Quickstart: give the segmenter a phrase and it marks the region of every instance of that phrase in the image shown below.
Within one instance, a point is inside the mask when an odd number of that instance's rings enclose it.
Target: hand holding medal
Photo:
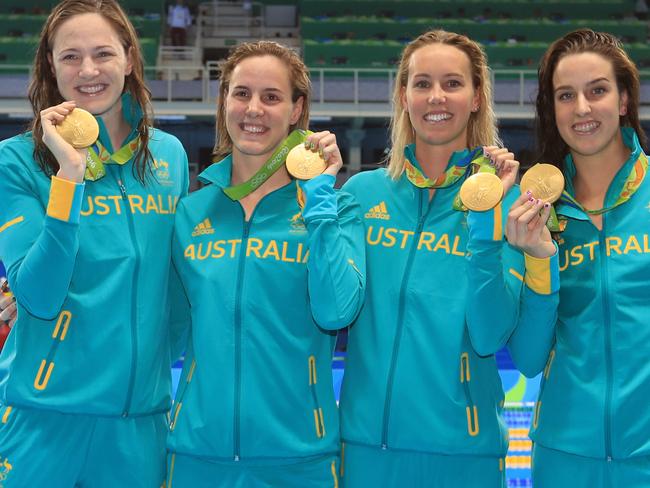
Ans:
[[[335,176],[342,166],[342,158],[337,144],[335,135],[327,131],[310,134],[306,139],[304,144],[299,144],[292,149],[287,156],[286,163],[287,170],[291,175],[297,179],[306,180],[313,178],[323,173]]]
[[[43,141],[56,159],[59,164],[59,170],[57,176],[69,180],[79,182],[83,181],[86,168],[87,151],[83,148],[88,147],[96,141],[99,131],[98,123],[91,114],[81,109],[75,107],[75,102],[68,101],[41,111],[40,115],[43,134]]]
[[[532,197],[549,203],[553,203],[560,198],[564,188],[564,178],[561,172],[556,166],[545,163],[537,163],[528,170],[523,176],[520,183],[521,193],[531,192]]]
[[[550,232],[546,224],[552,213],[552,205],[561,195],[564,188],[564,177],[558,168],[550,164],[541,163],[535,165],[526,172],[522,178],[520,184],[522,195],[513,205],[508,216],[506,232],[509,243],[533,257],[542,258],[548,257],[555,253],[555,249]]]
[[[467,178],[461,187],[459,195],[464,206],[473,211],[486,211],[495,207],[510,189],[514,183],[519,166],[519,162],[514,158],[514,154],[506,148],[500,148],[496,146],[485,146],[484,151],[484,158],[476,163],[479,167],[478,172]]]
[[[97,139],[99,135],[99,126],[94,116],[85,110],[78,108],[74,108],[60,123],[56,125],[56,129],[63,139],[77,149],[85,148],[91,146]]]

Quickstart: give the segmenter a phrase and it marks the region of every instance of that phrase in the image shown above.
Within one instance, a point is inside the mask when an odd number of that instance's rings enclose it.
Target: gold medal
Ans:
[[[479,172],[466,179],[462,185],[459,192],[461,200],[464,206],[471,210],[478,211],[486,211],[496,206],[501,200],[503,196],[503,185],[499,177],[494,174],[485,172]]]
[[[97,122],[93,115],[86,111],[80,108],[75,108],[68,114],[62,122],[56,125],[57,130],[63,139],[74,147],[79,149],[91,146],[97,139],[99,135],[99,127]]]
[[[564,178],[561,172],[556,166],[545,163],[538,163],[531,167],[521,178],[520,187],[522,193],[530,191],[533,197],[541,200],[545,202],[552,203],[559,199],[564,188]]]
[[[303,180],[307,180],[319,175],[326,169],[327,164],[323,158],[316,152],[309,150],[302,144],[297,144],[288,154],[286,160],[286,166],[289,173],[295,178]]]

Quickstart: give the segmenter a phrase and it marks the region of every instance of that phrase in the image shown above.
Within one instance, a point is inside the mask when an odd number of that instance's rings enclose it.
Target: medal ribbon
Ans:
[[[564,190],[558,202],[583,211],[589,215],[601,215],[611,210],[628,201],[631,197],[639,188],[647,172],[648,166],[648,158],[642,151],[627,178],[619,195],[613,205],[595,210],[590,210],[586,209],[569,194]]]
[[[405,168],[406,176],[412,184],[420,188],[446,188],[451,186],[465,176],[468,176],[477,172],[487,172],[495,174],[495,168],[491,165],[491,161],[483,152],[483,148],[479,146],[469,152],[470,153],[445,171],[444,173],[434,180],[428,178],[416,167],[410,162],[408,158],[405,161]],[[466,211],[467,209],[462,203],[458,194],[454,197],[453,208],[460,211]]]
[[[95,181],[105,176],[106,172],[104,164],[114,164],[123,165],[130,160],[140,144],[140,136],[138,135],[112,154],[98,141],[88,148],[88,152],[86,160],[85,180]]]
[[[248,180],[240,184],[224,188],[224,193],[233,200],[239,200],[250,194],[259,187],[283,165],[290,150],[294,147],[303,142],[311,132],[303,130],[294,130],[276,149],[271,156],[257,172]]]
[[[489,162],[488,158],[484,156],[482,147],[477,147],[471,151],[468,155],[446,170],[444,173],[434,180],[427,178],[416,166],[412,164],[408,158],[405,161],[405,170],[408,180],[414,185],[420,188],[446,188],[451,186],[469,172],[472,163],[476,164],[480,166]]]

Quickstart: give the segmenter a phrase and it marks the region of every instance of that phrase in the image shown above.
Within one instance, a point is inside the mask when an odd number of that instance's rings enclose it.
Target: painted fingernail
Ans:
[[[310,149],[311,145],[311,143],[310,142],[306,140],[304,143],[304,147],[307,149]]]
[[[532,196],[528,198],[529,203],[530,202],[534,202],[535,200],[536,199],[532,198]]]
[[[548,208],[550,207],[550,203],[549,202],[545,202],[544,204],[544,208]]]
[[[526,195],[531,196],[532,194],[533,193],[529,190],[527,190],[526,193]]]

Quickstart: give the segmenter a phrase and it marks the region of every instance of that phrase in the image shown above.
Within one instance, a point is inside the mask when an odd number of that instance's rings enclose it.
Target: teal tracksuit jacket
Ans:
[[[332,386],[331,361],[336,330],[352,322],[361,307],[364,291],[364,258],[363,235],[357,206],[347,194],[333,192],[334,177],[322,175],[304,184],[306,203],[302,212],[297,199],[297,184],[291,183],[263,197],[247,222],[239,202],[231,200],[222,190],[230,184],[232,161],[230,156],[206,169],[200,178],[209,185],[179,202],[173,241],[173,258],[191,304],[192,328],[180,384],[172,412],[171,433],[168,445],[170,452],[215,460],[273,464],[339,452],[338,414]]]
[[[503,457],[507,450],[507,430],[500,416],[504,395],[493,354],[506,344],[518,320],[517,302],[522,291],[523,257],[502,241],[504,212],[500,208],[480,215],[482,234],[476,237],[483,244],[468,252],[468,230],[465,213],[453,209],[452,205],[462,180],[447,188],[438,188],[430,202],[427,189],[415,187],[404,175],[394,181],[384,169],[354,175],[344,187],[360,203],[366,234],[367,277],[366,302],[349,333],[348,355],[341,399],[342,438],[344,442],[385,448],[455,455],[479,455]],[[478,255],[492,253],[494,248],[505,251],[495,254],[498,266],[503,269],[500,280],[484,280],[480,273],[468,274]],[[407,147],[406,156],[416,165],[412,147]],[[466,154],[462,151],[451,156],[450,165]],[[506,209],[517,192],[511,192],[503,205]]]
[[[34,160],[31,132],[0,142],[0,257],[6,266],[9,281],[18,303],[18,319],[0,355],[0,403],[11,406],[54,410],[67,413],[109,416],[145,415],[169,410],[171,389],[168,285],[171,267],[170,246],[174,214],[179,197],[187,192],[188,180],[187,157],[180,141],[168,134],[151,128],[150,149],[155,160],[145,187],[134,177],[132,159],[123,166],[106,165],[106,177],[79,185],[45,175]],[[142,115],[126,94],[123,98],[124,115],[134,130]],[[100,140],[110,152],[112,146],[100,118]]]
[[[557,205],[557,214],[567,217],[567,226],[559,239],[560,298],[557,319],[549,326],[531,323],[529,327],[520,331],[527,339],[522,339],[516,363],[528,376],[544,371],[531,431],[532,439],[542,446],[578,455],[604,459],[617,459],[650,455],[650,411],[646,408],[650,387],[650,301],[647,296],[650,271],[650,239],[648,229],[650,201],[650,179],[646,175],[638,189],[627,202],[603,214],[603,230],[598,230],[583,211],[564,204]],[[611,206],[616,201],[631,170],[642,153],[636,134],[630,128],[623,128],[623,140],[632,152],[610,185],[605,198],[605,206]],[[572,195],[575,167],[569,155],[565,161],[566,190]]]

